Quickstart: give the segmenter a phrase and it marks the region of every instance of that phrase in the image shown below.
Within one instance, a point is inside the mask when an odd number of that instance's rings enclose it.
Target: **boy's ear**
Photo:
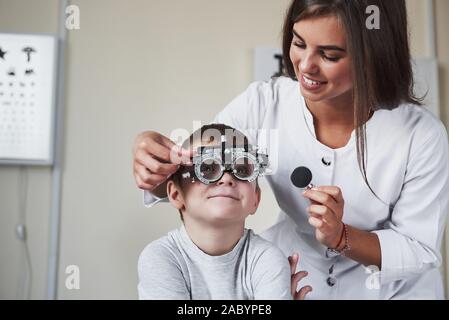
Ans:
[[[256,197],[254,205],[254,211],[249,214],[251,215],[255,214],[260,203],[261,197],[261,190],[258,184],[256,187],[255,193],[256,191]]]
[[[185,204],[182,192],[181,191],[180,187],[171,180],[170,179],[167,183],[167,195],[171,204],[176,208],[179,210],[184,210],[185,208]]]

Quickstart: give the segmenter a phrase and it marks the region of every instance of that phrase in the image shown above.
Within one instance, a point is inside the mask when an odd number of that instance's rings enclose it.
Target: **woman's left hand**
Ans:
[[[289,262],[291,270],[291,292],[293,300],[305,300],[307,294],[312,291],[312,287],[309,285],[301,288],[297,290],[299,282],[308,275],[307,271],[302,271],[296,272],[297,266],[299,262],[299,253],[295,253],[287,258]]]
[[[336,249],[340,242],[344,229],[342,220],[344,209],[344,201],[341,189],[335,186],[322,186],[307,190],[302,194],[313,202],[307,209],[310,215],[309,222],[316,230],[316,239],[324,245],[330,248]]]

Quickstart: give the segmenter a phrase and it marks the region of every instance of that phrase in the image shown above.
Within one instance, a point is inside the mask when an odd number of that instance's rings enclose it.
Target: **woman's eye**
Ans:
[[[302,49],[305,49],[306,47],[306,45],[302,43],[298,42],[294,42],[294,44],[297,48],[298,47]]]
[[[326,60],[333,62],[337,62],[342,58],[340,57],[336,57],[328,56],[323,53],[321,53],[322,57]],[[306,47],[307,46],[303,43],[298,42],[294,42],[293,45],[302,49],[305,49]]]
[[[336,57],[322,56],[327,60],[328,60],[332,62],[338,62],[340,59],[340,57]]]

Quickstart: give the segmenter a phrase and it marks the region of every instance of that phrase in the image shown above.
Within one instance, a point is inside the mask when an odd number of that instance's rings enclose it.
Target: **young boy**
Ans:
[[[178,172],[167,182],[167,194],[172,205],[180,211],[183,224],[180,228],[170,232],[165,236],[149,244],[140,255],[138,265],[139,282],[138,291],[140,299],[260,299],[291,299],[291,276],[289,263],[283,253],[269,242],[254,234],[252,230],[245,229],[245,219],[256,212],[260,200],[261,192],[256,178],[264,169],[267,158],[254,151],[243,134],[231,127],[219,124],[213,124],[202,127],[183,143],[183,147],[199,151],[192,166],[181,166]]]

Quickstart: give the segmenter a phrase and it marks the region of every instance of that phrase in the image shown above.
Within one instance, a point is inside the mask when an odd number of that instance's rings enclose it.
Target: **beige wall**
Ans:
[[[136,189],[131,173],[131,143],[137,132],[149,128],[169,134],[172,128],[192,128],[192,120],[208,121],[225,105],[252,81],[252,48],[263,45],[278,46],[283,15],[289,0],[229,0],[225,2],[214,0],[165,1],[161,0],[80,0],[71,2],[81,8],[81,30],[68,32],[63,188],[62,193],[61,248],[58,297],[71,299],[84,298],[136,298],[136,262],[139,252],[147,243],[179,225],[178,213],[167,205],[161,205],[149,210],[142,207],[140,191]],[[51,171],[47,168],[29,168],[29,195],[27,203],[27,222],[33,270],[32,298],[45,298],[47,272]],[[0,168],[0,298],[15,298],[18,278],[22,263],[19,254],[19,244],[13,235],[22,193],[18,191],[19,169],[10,166]],[[0,0],[0,31],[56,33],[57,28],[58,1]],[[415,56],[426,55],[425,7],[422,0],[409,1],[412,32],[412,49]],[[276,204],[269,190],[264,185],[262,210],[250,221],[249,226],[259,231],[273,222],[276,216]],[[81,274],[81,290],[67,290],[64,285],[66,265],[79,265]],[[439,49],[443,68],[442,86],[449,86],[447,78],[449,42],[439,34]],[[439,30],[447,30],[447,24],[440,9],[448,3],[441,0],[436,3],[439,7]],[[442,104],[444,120],[449,112],[448,98],[443,96]]]
[[[15,228],[19,218],[19,203],[24,201],[23,197],[25,190],[19,190],[20,171],[17,167],[9,166],[0,166],[0,299],[11,298],[17,298],[19,277],[24,271],[24,248],[15,236]],[[33,270],[33,284],[31,290],[31,298],[45,298],[47,275],[47,264],[49,236],[49,217],[51,193],[51,169],[31,167],[25,170],[28,175],[28,194],[26,206],[26,222],[28,229],[28,237],[29,249]],[[0,32],[37,33],[55,34],[58,28],[58,0],[21,1],[11,0],[1,0],[0,5]]]
[[[447,33],[449,26],[449,22],[446,15],[449,13],[449,1],[443,0],[436,0],[436,5],[435,12],[436,10],[437,48],[437,52],[439,63],[439,75],[440,85],[439,89],[440,93],[440,102],[441,106],[440,110],[441,119],[449,129],[449,39]],[[449,297],[449,225],[446,228],[445,246],[444,248],[445,264],[446,288],[446,297]]]

